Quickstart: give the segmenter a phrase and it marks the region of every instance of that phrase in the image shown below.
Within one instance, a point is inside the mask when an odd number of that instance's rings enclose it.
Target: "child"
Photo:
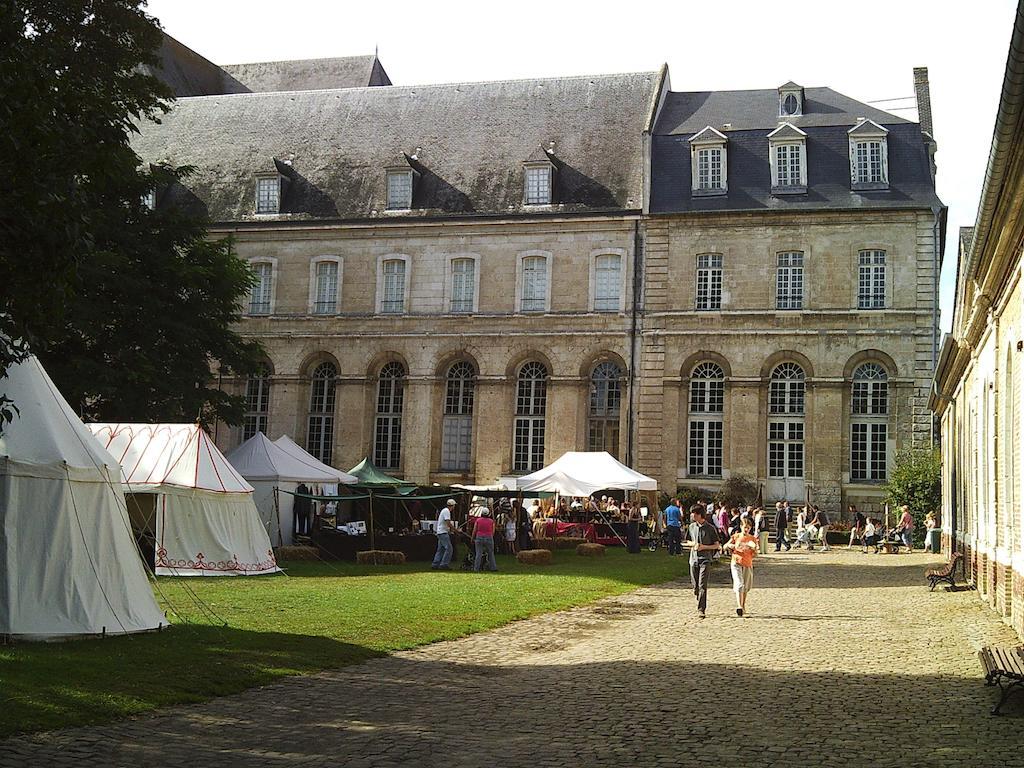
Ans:
[[[862,552],[867,553],[869,545],[874,547],[876,555],[878,552],[878,538],[876,532],[875,520],[869,517],[865,522]]]
[[[753,585],[753,560],[757,550],[759,540],[751,533],[753,525],[751,520],[748,516],[741,521],[742,531],[733,535],[725,546],[725,550],[732,553],[732,560],[731,567],[734,589],[736,593],[737,605],[736,614],[740,617],[744,616],[746,600],[747,596]]]

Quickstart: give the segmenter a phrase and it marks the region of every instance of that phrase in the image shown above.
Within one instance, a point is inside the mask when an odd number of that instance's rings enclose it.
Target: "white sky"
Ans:
[[[938,146],[938,193],[950,210],[942,282],[942,329],[951,324],[958,227],[974,224],[1017,1],[1013,0],[899,0],[875,5],[834,0],[716,3],[685,1],[616,6],[612,13],[599,4],[526,0],[493,6],[480,2],[369,2],[294,0],[273,3],[248,0],[149,0],[149,10],[172,36],[218,64],[369,54],[378,46],[380,59],[393,82],[401,85],[653,70],[667,61],[674,91],[773,88],[791,79],[805,86],[828,86],[862,102],[913,96],[912,67],[929,66],[934,127]],[[874,105],[909,119],[917,119],[913,107],[913,99]]]

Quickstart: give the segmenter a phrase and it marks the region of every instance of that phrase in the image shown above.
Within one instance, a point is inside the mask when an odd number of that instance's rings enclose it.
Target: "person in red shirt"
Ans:
[[[490,571],[497,571],[494,544],[494,524],[490,510],[486,507],[482,507],[479,516],[474,519],[472,535],[474,539],[475,551],[474,572],[480,572],[485,559]]]
[[[752,535],[752,523],[749,517],[742,519],[740,532],[733,534],[724,549],[732,554],[731,570],[737,603],[736,614],[742,618],[746,608],[746,598],[753,585],[753,562],[758,546],[758,539]]]

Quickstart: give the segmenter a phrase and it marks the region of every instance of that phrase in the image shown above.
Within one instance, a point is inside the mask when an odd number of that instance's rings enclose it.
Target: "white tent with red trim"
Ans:
[[[278,571],[270,540],[254,502],[253,489],[231,465],[206,433],[197,424],[89,424],[92,433],[122,466],[122,485],[128,498],[133,527],[151,542],[155,570],[158,575],[200,576],[229,575],[259,575]]]
[[[0,379],[0,393],[12,400],[17,410],[0,435],[0,636],[43,639],[89,635],[131,633],[155,629],[167,622],[156,603],[132,537],[117,462],[93,438],[34,356],[9,368],[6,377]]]

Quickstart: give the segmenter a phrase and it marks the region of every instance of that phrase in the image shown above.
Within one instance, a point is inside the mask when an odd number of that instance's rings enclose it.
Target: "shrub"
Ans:
[[[891,511],[895,511],[898,519],[898,508],[904,504],[908,505],[915,522],[915,531],[923,537],[924,517],[929,511],[939,511],[941,500],[941,461],[938,449],[919,449],[899,452],[888,482],[884,485]]]
[[[576,548],[577,555],[588,557],[597,557],[604,556],[605,552],[605,548],[603,545],[595,543],[581,543]]]
[[[398,551],[376,550],[365,550],[356,553],[356,560],[358,564],[387,565],[403,564],[406,562],[405,553]]]
[[[680,499],[680,506],[684,511],[695,504],[700,500],[708,501],[713,499],[714,492],[699,487],[687,486],[680,486],[672,496],[666,493],[660,494],[659,499],[660,508],[663,509],[669,505],[671,498],[676,497]]]
[[[740,474],[734,474],[724,482],[715,495],[715,503],[724,503],[730,508],[734,507],[749,506],[756,501],[758,490],[756,483],[747,476]]]
[[[523,550],[517,553],[517,561],[524,564],[545,565],[551,564],[552,560],[552,551],[548,549],[535,549],[531,550]]]

